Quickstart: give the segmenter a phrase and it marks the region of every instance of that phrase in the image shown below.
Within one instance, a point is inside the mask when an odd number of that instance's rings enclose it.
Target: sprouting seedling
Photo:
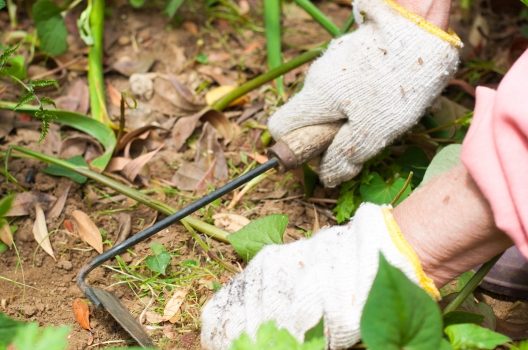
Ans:
[[[0,55],[0,76],[6,76],[23,88],[25,92],[19,99],[14,109],[15,110],[34,101],[37,103],[38,110],[34,112],[34,117],[41,122],[41,130],[40,141],[42,141],[46,136],[49,130],[50,122],[56,117],[53,111],[45,107],[51,106],[55,107],[55,103],[53,99],[45,96],[38,96],[36,92],[39,89],[54,86],[58,88],[58,84],[56,80],[29,80],[25,82],[8,71],[9,63],[9,58],[16,52],[19,47],[19,44],[4,50]]]

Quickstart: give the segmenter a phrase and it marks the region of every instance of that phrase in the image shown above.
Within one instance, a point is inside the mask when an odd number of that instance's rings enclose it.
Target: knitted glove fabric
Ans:
[[[456,70],[459,58],[458,48],[462,45],[457,36],[449,34],[420,17],[409,12],[391,0],[355,0],[353,4],[355,16],[359,27],[355,32],[333,40],[324,55],[314,62],[308,72],[303,89],[271,117],[268,124],[270,132],[276,140],[296,129],[305,126],[340,121],[345,122],[323,156],[320,168],[320,177],[326,187],[333,187],[355,176],[361,169],[363,163],[416,123],[425,110],[440,93]]]
[[[389,222],[395,223],[388,207],[382,207],[372,204],[364,204],[358,210],[350,224],[323,229],[312,238],[284,245],[267,246],[249,264],[246,269],[218,292],[204,307],[202,317],[202,348],[210,350],[228,350],[231,344],[243,331],[253,337],[261,323],[274,319],[279,327],[288,329],[292,335],[302,341],[305,333],[324,317],[325,331],[329,347],[333,349],[345,349],[359,341],[359,330],[361,313],[377,271],[380,251],[388,261],[403,271],[410,279],[427,289],[437,292],[431,281],[425,276],[415,254],[396,228],[391,231]]]

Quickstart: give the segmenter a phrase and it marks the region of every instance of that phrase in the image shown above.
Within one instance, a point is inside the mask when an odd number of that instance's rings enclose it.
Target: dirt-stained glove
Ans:
[[[333,40],[325,54],[312,64],[306,77],[303,89],[271,117],[268,124],[271,133],[277,141],[284,135],[303,126],[327,123],[342,120],[344,124],[323,156],[320,168],[320,176],[326,187],[333,187],[355,176],[361,169],[363,163],[416,123],[425,110],[440,93],[456,70],[459,58],[458,50],[462,45],[456,34],[449,34],[390,0],[355,0],[353,4],[356,21],[361,24],[355,32]]]
[[[280,328],[285,328],[301,342],[304,334],[324,317],[326,339],[331,349],[345,349],[356,343],[359,339],[361,313],[377,271],[380,251],[389,262],[400,269],[413,281],[436,297],[438,292],[433,283],[424,273],[416,255],[401,234],[388,206],[383,207],[372,204],[362,204],[350,224],[323,229],[312,238],[284,245],[276,245],[267,247],[254,257],[245,270],[219,291],[205,306],[202,316],[202,348],[209,350],[227,350],[235,338],[245,331],[253,338],[260,324],[273,319]]]

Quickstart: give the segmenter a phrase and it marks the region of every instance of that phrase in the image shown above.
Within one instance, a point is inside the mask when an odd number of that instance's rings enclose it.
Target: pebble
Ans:
[[[26,317],[30,317],[36,314],[37,313],[37,309],[34,305],[30,304],[26,305],[25,305],[23,309],[23,312]]]
[[[66,271],[71,271],[73,267],[73,265],[71,261],[66,260],[62,260],[57,263],[57,267]]]
[[[130,88],[132,92],[135,96],[142,97],[148,100],[152,98],[154,92],[154,88],[152,78],[152,74],[148,74],[135,73],[130,76],[129,80]]]

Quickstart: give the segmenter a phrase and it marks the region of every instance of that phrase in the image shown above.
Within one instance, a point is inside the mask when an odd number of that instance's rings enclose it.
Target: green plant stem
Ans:
[[[342,33],[340,29],[324,14],[309,0],[295,0],[296,3],[302,8],[315,20],[328,32],[334,37],[339,37]]]
[[[444,308],[443,313],[445,315],[451,312],[456,310],[476,288],[502,255],[502,253],[493,258],[489,261],[482,265],[478,270],[462,289],[458,295]]]
[[[141,192],[127,186],[103,175],[93,171],[85,167],[76,166],[66,161],[60,159],[18,146],[12,146],[12,149],[23,154],[47,163],[56,165],[75,172],[113,189],[118,192],[166,215],[174,214],[177,210],[166,204],[151,198]],[[228,233],[214,226],[189,216],[182,220],[201,232],[203,232],[215,239],[227,243],[227,239]]]
[[[353,14],[354,13],[351,13],[345,22],[342,28],[341,29],[341,35],[344,34],[345,34],[351,29],[355,22],[355,18]]]
[[[90,47],[88,57],[88,80],[90,96],[90,100],[91,114],[93,118],[112,128],[113,124],[109,118],[105,101],[105,89],[103,71],[103,56],[104,18],[105,0],[93,0],[90,16],[90,25],[94,44]]]
[[[264,0],[264,15],[265,29],[267,48],[267,60],[269,69],[276,68],[282,64],[281,32],[281,0]],[[280,96],[284,96],[284,85],[282,76],[280,76],[274,81],[276,82],[277,90]]]
[[[391,202],[390,205],[394,206],[399,200],[407,188],[410,184],[413,176],[414,174],[411,170],[403,186]]]
[[[272,69],[265,73],[247,82],[225,95],[214,103],[213,103],[212,108],[219,111],[223,110],[232,102],[249,92],[286,73],[312,60],[321,54],[326,46],[322,46],[306,52],[287,62],[276,68]]]

